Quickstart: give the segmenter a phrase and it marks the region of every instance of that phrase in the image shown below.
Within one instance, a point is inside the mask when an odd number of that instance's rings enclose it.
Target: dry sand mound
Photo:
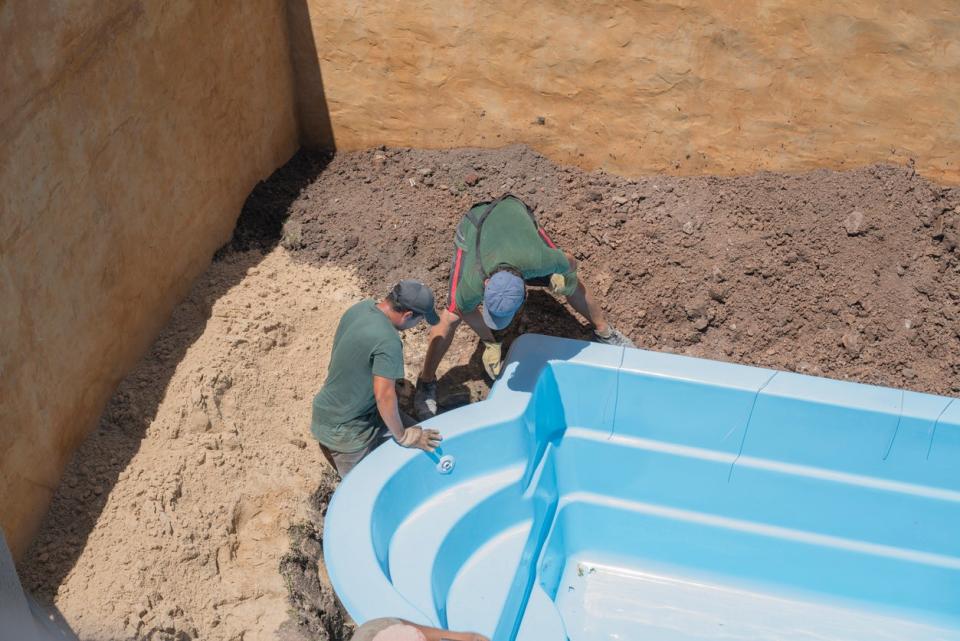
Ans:
[[[287,592],[278,570],[280,558],[289,549],[288,525],[306,517],[306,497],[317,487],[326,464],[309,433],[309,403],[324,378],[334,329],[341,313],[361,295],[356,281],[347,271],[331,266],[319,268],[292,262],[282,248],[264,257],[257,251],[230,255],[212,265],[176,311],[150,354],[124,381],[110,403],[96,432],[81,446],[55,498],[43,530],[23,567],[24,581],[33,594],[53,600],[82,639],[272,639],[287,615]]]

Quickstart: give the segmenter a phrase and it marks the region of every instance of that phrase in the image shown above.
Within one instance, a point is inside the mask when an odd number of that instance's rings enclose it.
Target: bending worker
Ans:
[[[336,330],[326,382],[313,401],[311,432],[319,442],[322,452],[342,477],[374,449],[392,436],[399,445],[432,452],[442,439],[436,430],[424,430],[399,411],[395,383],[404,376],[403,346],[398,332],[412,328],[424,319],[433,326],[439,321],[432,291],[425,284],[412,280],[402,280],[378,303],[369,298],[357,303],[345,312]]]
[[[483,362],[486,373],[493,379],[499,375],[502,362],[501,344],[494,337],[493,330],[501,330],[508,326],[525,300],[525,285],[548,286],[552,293],[565,297],[572,307],[594,325],[594,338],[599,342],[615,345],[633,347],[633,343],[608,323],[599,305],[577,276],[577,264],[572,255],[557,248],[536,221],[531,211],[520,199],[508,194],[492,202],[474,205],[461,221],[456,229],[448,307],[441,313],[439,323],[432,328],[423,366],[419,376],[414,406],[421,420],[434,415],[437,411],[436,388],[436,371],[453,338],[456,328],[464,319],[484,343]]]

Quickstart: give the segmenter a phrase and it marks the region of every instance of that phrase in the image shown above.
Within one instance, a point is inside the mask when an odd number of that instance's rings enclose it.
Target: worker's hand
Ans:
[[[578,280],[576,273],[572,273],[566,276],[559,274],[553,274],[550,278],[550,292],[556,295],[567,297],[571,295],[577,290]]]
[[[493,342],[483,341],[484,347],[482,358],[484,368],[487,374],[491,379],[495,379],[499,376],[502,366],[502,345],[498,342]]]
[[[438,431],[433,429],[424,429],[418,425],[405,428],[402,439],[398,440],[398,444],[404,447],[420,449],[427,452],[433,452],[439,445],[443,438]]]

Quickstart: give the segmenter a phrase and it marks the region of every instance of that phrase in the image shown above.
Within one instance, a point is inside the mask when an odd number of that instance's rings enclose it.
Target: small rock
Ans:
[[[103,494],[104,490],[103,486],[98,485],[93,488],[93,493],[98,496],[99,496]]]
[[[862,347],[859,334],[855,332],[847,332],[842,335],[841,340],[842,345],[851,356],[858,356],[862,350]]]
[[[934,227],[934,231],[932,237],[935,240],[942,240],[946,229],[946,221],[945,217],[941,215],[938,219],[936,224]]]
[[[467,174],[464,178],[464,183],[469,186],[474,186],[478,184],[480,177],[475,173],[472,172]]]
[[[910,368],[904,368],[901,373],[905,379],[912,380],[916,378],[916,372]]]
[[[287,250],[296,250],[300,249],[304,246],[302,230],[302,224],[298,221],[288,220],[283,225],[281,234],[280,245]]]
[[[434,172],[433,168],[427,167],[425,167],[418,170],[418,174],[424,177],[431,176]]]
[[[713,286],[708,289],[708,294],[711,299],[721,304],[725,303],[726,299],[728,295],[728,288],[724,287],[717,286]]]
[[[534,124],[541,125],[545,125],[546,121],[546,118],[542,116],[539,116],[535,119]]]
[[[855,210],[850,213],[844,221],[844,227],[848,236],[853,236],[862,235],[865,230],[865,221],[864,214],[859,210]]]
[[[687,221],[682,227],[683,232],[688,235],[692,235],[695,230],[695,224],[691,221]]]
[[[301,439],[294,438],[289,440],[290,443],[300,449],[304,449],[307,447],[307,443]]]
[[[612,200],[615,204],[620,205],[628,204],[629,200],[626,196],[615,196]]]
[[[709,319],[705,316],[699,316],[694,322],[694,327],[699,331],[705,331],[709,327],[710,323]]]
[[[600,202],[602,199],[602,194],[596,191],[592,191],[587,193],[584,200],[591,202]]]
[[[43,563],[46,563],[49,559],[50,558],[48,553],[47,552],[43,552],[38,556],[38,560]]]

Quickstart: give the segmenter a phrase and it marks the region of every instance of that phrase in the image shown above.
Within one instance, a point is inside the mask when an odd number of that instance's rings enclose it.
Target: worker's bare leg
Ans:
[[[599,303],[586,288],[582,279],[580,279],[577,288],[574,293],[566,298],[567,302],[580,314],[593,324],[597,332],[601,334],[605,333],[608,328],[608,324],[601,307]]]
[[[436,378],[436,372],[439,365],[451,344],[457,328],[462,320],[458,315],[445,309],[440,314],[440,322],[431,328],[428,337],[428,344],[422,368],[418,378],[418,382],[434,382]]]
[[[481,341],[490,342],[496,341],[494,335],[491,329],[485,323],[479,308],[472,311],[463,313],[462,318],[473,331],[477,334]]]

